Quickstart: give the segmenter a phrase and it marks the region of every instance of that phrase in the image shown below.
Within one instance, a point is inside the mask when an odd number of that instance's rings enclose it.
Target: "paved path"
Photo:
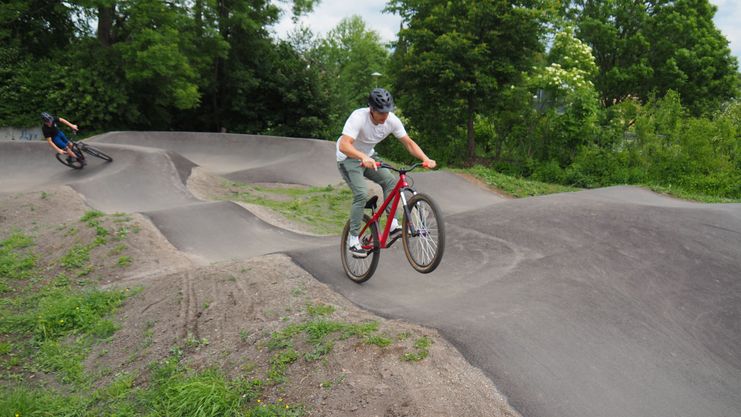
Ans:
[[[92,160],[87,168],[76,172],[57,163],[45,142],[0,142],[0,194],[42,189],[54,184],[70,184],[96,210],[145,213],[177,248],[205,262],[252,257],[271,252],[287,252],[301,266],[361,306],[382,315],[409,320],[439,329],[473,364],[482,368],[524,416],[546,417],[579,416],[741,416],[741,204],[695,204],[667,198],[635,187],[617,187],[507,201],[454,175],[440,171],[413,175],[418,189],[431,195],[445,211],[448,237],[445,256],[439,269],[430,275],[416,274],[406,262],[400,244],[382,253],[379,269],[371,280],[360,286],[343,277],[336,237],[320,238],[297,234],[264,223],[242,207],[229,202],[202,202],[189,193],[184,184],[193,165],[238,181],[291,183],[320,186],[340,182],[333,159],[334,146],[332,142],[239,135],[160,132],[114,132],[91,139],[116,158],[112,164]]]

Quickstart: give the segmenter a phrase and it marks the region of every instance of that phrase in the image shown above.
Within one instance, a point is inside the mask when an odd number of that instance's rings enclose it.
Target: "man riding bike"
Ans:
[[[350,215],[350,230],[347,241],[347,246],[354,256],[362,257],[368,254],[362,247],[358,236],[360,231],[367,194],[367,187],[364,178],[368,178],[382,187],[385,199],[393,191],[397,178],[386,168],[378,169],[374,158],[374,146],[384,140],[389,134],[393,134],[405,147],[411,155],[423,161],[428,168],[435,168],[436,162],[428,158],[422,150],[408,135],[400,119],[393,113],[394,103],[391,94],[383,88],[377,88],[371,91],[368,100],[369,107],[355,110],[348,118],[336,146],[336,156],[339,171],[353,193],[353,200]],[[394,217],[391,228],[391,237],[397,236],[402,232],[397,220]]]
[[[72,148],[70,142],[62,131],[57,127],[57,123],[61,122],[67,126],[75,132],[78,130],[78,126],[60,117],[55,117],[46,112],[41,112],[41,118],[43,123],[42,128],[43,137],[44,137],[52,148],[59,154],[68,154],[67,160],[71,161],[77,158]]]

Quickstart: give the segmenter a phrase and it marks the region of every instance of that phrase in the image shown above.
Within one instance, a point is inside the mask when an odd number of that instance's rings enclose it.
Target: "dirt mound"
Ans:
[[[92,273],[84,277],[100,287],[137,290],[117,312],[120,329],[108,340],[94,346],[84,364],[90,374],[100,376],[95,385],[103,386],[124,372],[138,376],[136,384],[147,385],[150,366],[178,352],[191,369],[218,368],[231,377],[248,377],[269,381],[260,401],[302,404],[307,416],[517,416],[481,371],[469,365],[456,350],[434,330],[379,317],[363,311],[295,265],[286,255],[268,255],[242,261],[217,263],[199,267],[172,246],[145,216],[134,213],[99,213],[100,225],[110,231],[108,242],[91,252]],[[0,219],[3,225],[2,239],[14,230],[34,235],[48,265],[47,272],[52,277],[60,268],[49,260],[59,259],[74,244],[95,238],[95,230],[82,220],[92,212],[79,195],[69,187],[59,186],[40,191],[0,195]],[[292,335],[291,343],[298,355],[279,378],[271,374],[271,365],[282,348],[273,346],[277,336],[291,329],[307,329],[315,325],[338,326],[341,331],[327,335],[319,350],[305,331]],[[129,261],[124,269],[118,261],[124,253]],[[355,334],[352,329],[374,329]]]

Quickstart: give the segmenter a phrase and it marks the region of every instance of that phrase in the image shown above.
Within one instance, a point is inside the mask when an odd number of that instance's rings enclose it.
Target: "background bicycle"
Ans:
[[[74,141],[70,140],[70,145],[77,158],[72,158],[64,154],[56,153],[56,159],[61,163],[69,167],[76,169],[82,169],[87,163],[85,155],[86,154],[102,159],[107,162],[112,162],[113,158],[96,148],[81,141]]]

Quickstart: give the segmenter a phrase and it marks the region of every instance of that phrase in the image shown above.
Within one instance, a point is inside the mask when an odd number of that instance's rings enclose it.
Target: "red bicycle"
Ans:
[[[413,268],[420,273],[429,273],[435,270],[441,261],[444,250],[445,231],[440,209],[429,196],[419,193],[410,185],[406,174],[423,164],[418,162],[407,168],[397,168],[382,162],[376,162],[377,167],[391,169],[399,174],[399,180],[391,194],[385,199],[381,207],[376,211],[378,197],[374,196],[367,202],[365,208],[371,210],[371,215],[364,214],[364,224],[359,235],[361,245],[367,252],[367,256],[359,257],[351,252],[346,245],[350,227],[349,220],[343,231],[341,239],[341,255],[343,267],[348,277],[356,283],[362,283],[371,278],[377,268],[381,250],[390,247],[399,237],[389,241],[391,222],[401,201],[404,213],[401,236],[406,257]],[[379,235],[380,219],[390,204],[390,208],[382,235]],[[411,195],[407,202],[407,194]]]

